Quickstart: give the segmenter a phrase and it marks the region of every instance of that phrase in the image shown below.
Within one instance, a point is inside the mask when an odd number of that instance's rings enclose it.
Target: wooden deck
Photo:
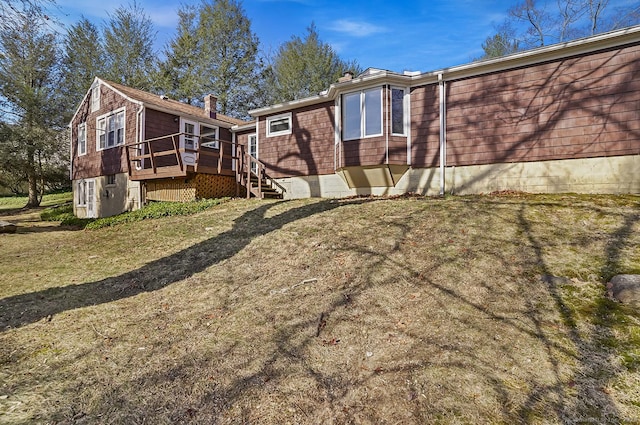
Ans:
[[[264,164],[248,154],[243,145],[235,144],[228,141],[203,137],[182,133],[177,133],[125,145],[129,179],[139,181],[155,180],[171,178],[185,178],[200,174],[231,176],[235,178],[237,186],[237,193],[240,193],[240,187],[246,188],[247,197],[254,196],[259,198],[270,197],[276,197],[281,198],[285,189],[266,174]],[[180,146],[180,139],[185,136],[197,141],[197,149],[184,148]],[[217,148],[209,146],[202,147],[202,143],[217,145]]]
[[[215,140],[218,144],[218,148],[202,147],[195,149],[180,147],[180,137],[185,136],[185,133],[176,133],[164,136],[126,145],[126,153],[129,175],[131,180],[149,180],[153,179],[185,177],[194,173],[199,173],[234,176],[236,175],[234,168],[238,168],[240,156],[232,154],[234,150],[230,141]],[[186,135],[198,141],[198,146],[202,143],[215,141],[194,135]],[[185,163],[185,157],[194,158],[189,163]]]

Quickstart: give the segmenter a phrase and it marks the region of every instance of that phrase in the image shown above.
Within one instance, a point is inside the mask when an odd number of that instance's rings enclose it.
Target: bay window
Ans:
[[[365,90],[358,92],[350,93],[342,95],[342,112],[343,140],[349,140],[382,135],[382,87]]]
[[[405,90],[401,88],[391,88],[391,118],[392,134],[397,135],[405,135],[405,116],[404,112],[405,108]]]

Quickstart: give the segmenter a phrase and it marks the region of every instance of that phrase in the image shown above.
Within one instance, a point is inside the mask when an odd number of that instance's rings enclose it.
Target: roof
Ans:
[[[143,103],[145,107],[152,109],[158,109],[166,111],[171,111],[179,114],[191,116],[197,118],[211,120],[212,118],[207,114],[203,108],[181,102],[141,90],[136,89],[106,80],[100,80],[105,84],[120,92],[127,97],[133,100]],[[221,121],[233,125],[242,125],[247,124],[247,122],[220,113],[216,113],[215,120]]]
[[[268,106],[248,111],[251,116],[258,117],[334,100],[340,93],[370,87],[377,84],[395,84],[403,86],[412,87],[436,83],[440,81],[449,81],[517,68],[578,55],[614,48],[630,44],[640,44],[640,26],[636,26],[562,43],[542,47],[494,59],[484,60],[428,72],[405,72],[401,74],[390,71],[373,68],[369,68],[359,75],[350,80],[338,82],[330,85],[328,89],[314,96]]]

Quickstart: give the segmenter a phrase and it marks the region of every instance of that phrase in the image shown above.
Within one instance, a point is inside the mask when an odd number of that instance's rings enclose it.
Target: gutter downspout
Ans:
[[[446,98],[445,100],[446,92],[446,84],[443,78],[443,73],[438,74],[439,88],[439,129],[440,159],[439,163],[440,167],[440,196],[444,195],[445,191],[445,178],[446,156]]]

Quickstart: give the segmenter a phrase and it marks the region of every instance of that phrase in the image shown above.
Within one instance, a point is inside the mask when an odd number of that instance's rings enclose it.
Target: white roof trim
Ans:
[[[205,122],[210,123],[219,127],[227,128],[231,128],[233,124],[213,118],[209,118],[202,116],[198,116],[190,114],[184,114],[169,107],[163,108],[156,105],[148,104],[143,101],[132,98],[98,77],[95,77],[89,89],[83,98],[72,118],[68,126],[71,127],[72,124],[77,114],[89,95],[96,82],[107,87],[114,92],[126,100],[145,108],[159,111],[191,119],[200,122]]]
[[[69,128],[71,128],[74,121],[77,115],[95,84],[96,82],[100,81],[98,77],[94,77],[94,79],[90,86],[90,88],[86,91],[85,95],[79,104],[70,121],[68,125]]]
[[[249,111],[250,116],[256,117],[278,113],[335,99],[338,94],[348,90],[353,90],[380,80],[380,84],[396,84],[413,87],[437,82],[439,78],[446,81],[465,78],[527,66],[572,56],[590,53],[640,42],[640,25],[571,41],[542,47],[510,55],[495,59],[485,60],[423,73],[413,72],[401,74],[370,68],[358,77],[348,81],[331,84],[329,88],[319,95],[256,109]]]
[[[256,128],[256,121],[254,121],[249,123],[241,125],[235,125],[230,129],[234,132],[249,130],[252,130]]]
[[[96,77],[96,79],[100,81],[101,83],[102,84],[106,86],[127,100],[131,102],[145,107],[144,102],[134,99],[128,96],[122,92],[107,83],[103,80],[100,79]]]

